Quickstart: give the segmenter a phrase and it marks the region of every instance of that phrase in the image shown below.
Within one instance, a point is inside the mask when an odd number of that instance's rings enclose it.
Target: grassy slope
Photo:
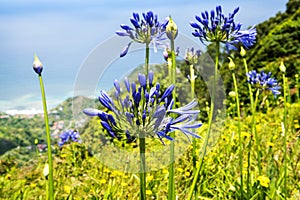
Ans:
[[[85,146],[74,143],[71,145],[66,146],[57,152],[54,160],[55,166],[55,189],[58,199],[66,198],[71,195],[77,199],[91,198],[96,199],[136,199],[138,196],[138,179],[136,174],[125,173],[111,169],[105,166],[93,156],[89,156]],[[198,188],[201,192],[201,196],[217,199],[232,199],[236,198],[236,191],[239,185],[237,141],[236,126],[236,120],[228,117],[225,121],[224,126],[220,127],[221,133],[216,145],[208,154],[205,159],[203,176],[200,176],[204,183]],[[263,174],[271,179],[270,187],[266,188],[262,188],[271,199],[275,199],[282,191],[283,158],[283,141],[281,133],[281,116],[284,110],[279,106],[267,114],[262,113],[258,113],[257,118],[257,129],[262,138],[261,144],[263,165]],[[19,197],[23,195],[29,199],[45,198],[45,180],[42,173],[45,158],[43,154],[42,156],[35,160],[35,164],[25,168],[19,169],[13,167],[0,176],[0,198],[9,199],[13,197]],[[299,146],[299,135],[300,103],[289,105],[288,124],[287,132],[288,136],[288,171],[289,177],[288,182],[289,196],[292,197],[299,194],[300,184],[300,168],[299,157],[300,153]],[[176,169],[176,188],[179,199],[184,199],[186,195],[190,185],[192,177],[192,165],[190,159],[191,153],[191,149],[187,148],[183,154],[175,163]],[[147,178],[147,183],[148,197],[152,196],[158,199],[165,199],[167,192],[167,181],[168,173],[166,167],[162,169],[148,173]],[[256,155],[252,148],[251,153],[251,189],[254,197],[256,190],[261,187],[257,180],[258,174],[257,170]],[[244,146],[246,147],[253,138],[249,135],[251,119],[247,116],[244,116],[242,122],[242,129],[244,137]],[[243,153],[245,160],[249,149],[245,148]],[[99,122],[95,119],[92,123],[97,127]],[[162,145],[151,146],[151,148],[162,148]],[[100,140],[94,142],[98,145],[103,145]],[[127,152],[133,149],[127,146]],[[246,161],[243,166],[247,166]]]

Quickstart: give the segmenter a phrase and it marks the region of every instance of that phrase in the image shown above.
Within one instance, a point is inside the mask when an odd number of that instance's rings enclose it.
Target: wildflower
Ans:
[[[268,188],[270,183],[270,179],[268,177],[264,176],[259,176],[257,179],[260,183],[261,186]]]
[[[194,29],[193,36],[198,37],[201,42],[205,44],[205,41],[210,42],[220,42],[225,43],[228,51],[233,50],[238,50],[235,46],[236,44],[240,43],[247,49],[252,46],[255,42],[256,36],[256,29],[253,27],[248,30],[241,31],[242,24],[234,22],[234,18],[239,10],[239,8],[234,9],[233,14],[229,13],[228,17],[225,17],[222,11],[222,7],[217,5],[216,11],[212,10],[210,13],[207,11],[201,13],[201,16],[195,16],[195,19],[199,22],[190,22],[190,24]]]
[[[184,176],[189,177],[190,176],[190,172],[186,171],[184,174]]]
[[[160,42],[164,40],[167,39],[162,36],[165,34],[166,27],[168,23],[168,19],[161,23],[158,20],[158,16],[153,13],[152,11],[148,11],[147,13],[142,13],[144,19],[140,19],[140,17],[138,13],[133,13],[133,18],[130,19],[131,22],[134,27],[134,28],[124,24],[119,25],[124,30],[120,30],[116,31],[116,34],[120,36],[127,36],[131,38],[132,39],[123,50],[120,55],[120,57],[122,57],[126,55],[131,44],[134,42],[145,44],[146,44],[147,47],[151,42],[153,44],[154,50],[155,51],[156,51],[156,47],[162,43]]]
[[[262,90],[268,90],[272,91],[273,95],[275,96],[281,93],[279,91],[281,88],[278,84],[277,80],[273,79],[275,78],[271,78],[271,73],[270,71],[267,75],[264,71],[262,71],[259,73],[256,72],[256,70],[253,70],[249,72],[248,71],[247,76],[248,82],[253,85],[258,86],[256,87]]]
[[[61,141],[57,144],[60,146],[61,146],[68,142],[69,141],[76,142],[80,142],[79,138],[80,138],[79,134],[78,132],[74,130],[75,131],[71,130],[66,130],[68,131],[63,132],[60,136]]]
[[[135,82],[130,83],[126,77],[124,81],[126,88],[124,92],[115,87],[115,101],[103,90],[100,91],[99,102],[109,111],[107,112],[89,108],[82,111],[89,116],[97,116],[100,118],[102,127],[106,130],[111,137],[122,139],[127,139],[128,142],[134,141],[138,136],[140,131],[144,132],[146,136],[153,137],[157,136],[164,145],[162,138],[166,138],[168,140],[172,140],[174,139],[167,135],[171,132],[178,130],[184,133],[189,139],[189,135],[197,138],[201,137],[194,133],[189,129],[194,129],[200,127],[202,123],[195,122],[196,118],[200,111],[198,110],[193,110],[193,108],[197,106],[197,102],[194,100],[183,107],[172,109],[174,102],[172,97],[172,93],[175,87],[172,83],[165,91],[162,91],[159,83],[153,84],[153,78],[154,74],[151,70],[147,78],[143,73],[138,75],[139,88]],[[131,84],[131,88],[126,87]],[[172,113],[172,117],[168,116]]]
[[[101,184],[105,184],[107,182],[106,179],[100,179],[99,183]]]
[[[71,187],[69,186],[64,186],[64,191],[68,194],[70,194],[71,190]]]
[[[146,190],[146,194],[148,195],[152,195],[152,191],[150,190]]]
[[[43,69],[43,65],[35,53],[34,57],[33,68],[35,72],[39,75],[41,75]]]
[[[273,148],[275,144],[273,142],[269,142],[268,140],[267,145],[267,146],[271,148],[272,146]]]

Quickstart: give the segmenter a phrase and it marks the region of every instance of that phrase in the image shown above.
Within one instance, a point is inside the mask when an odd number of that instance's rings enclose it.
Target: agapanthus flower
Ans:
[[[60,137],[61,141],[57,144],[60,146],[65,145],[63,144],[70,142],[68,141],[75,142],[80,142],[79,137],[80,139],[80,136],[78,132],[74,130],[68,130],[66,131],[61,134],[60,133]]]
[[[162,22],[162,23],[158,21],[158,16],[153,13],[152,11],[148,11],[147,13],[142,13],[143,19],[141,19],[138,13],[133,13],[133,17],[130,20],[133,26],[133,28],[127,25],[123,24],[120,25],[123,30],[119,30],[115,33],[120,36],[127,36],[129,37],[133,40],[127,44],[120,54],[121,58],[122,57],[126,55],[131,44],[134,42],[146,44],[147,46],[151,44],[153,45],[155,51],[156,51],[157,45],[163,44],[161,42],[166,39],[164,35],[166,31],[166,27],[168,23],[167,19]]]
[[[241,30],[242,24],[234,21],[235,16],[239,10],[239,8],[234,9],[233,13],[229,13],[228,17],[225,17],[222,11],[222,6],[217,6],[216,11],[212,10],[209,15],[209,11],[202,12],[200,16],[195,16],[195,19],[199,22],[190,22],[190,25],[196,30],[192,33],[194,36],[199,38],[202,43],[209,42],[218,42],[225,43],[228,50],[234,50],[238,49],[234,46],[240,43],[247,49],[253,45],[254,45],[256,37],[256,29],[253,27],[247,30]]]
[[[275,96],[281,93],[279,91],[281,88],[278,84],[277,80],[271,77],[271,72],[267,73],[267,74],[263,71],[262,71],[259,73],[258,74],[256,70],[253,70],[247,73],[247,79],[250,84],[254,85],[260,89],[263,90],[267,90],[272,91],[273,95]]]
[[[178,130],[185,134],[189,139],[189,135],[200,139],[200,136],[192,132],[191,129],[199,128],[202,124],[196,121],[197,116],[200,111],[192,109],[197,106],[197,102],[194,100],[182,107],[178,108],[173,108],[174,101],[172,95],[175,86],[171,85],[164,91],[162,91],[160,83],[153,83],[154,73],[150,71],[147,78],[144,74],[138,74],[138,84],[135,82],[130,82],[126,77],[124,81],[125,88],[123,92],[118,81],[114,81],[115,90],[114,91],[115,101],[103,90],[100,91],[99,101],[107,110],[106,112],[100,110],[89,108],[82,111],[89,116],[98,116],[101,121],[101,125],[111,137],[118,138],[125,138],[129,141],[134,141],[134,139],[138,137],[140,131],[143,131],[147,137],[158,137],[163,144],[163,138],[170,140],[174,140],[169,135],[170,132]]]

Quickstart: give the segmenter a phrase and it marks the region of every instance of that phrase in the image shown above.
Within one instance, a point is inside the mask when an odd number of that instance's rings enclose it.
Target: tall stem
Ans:
[[[51,200],[55,199],[54,198],[54,194],[53,177],[53,166],[52,155],[51,142],[51,138],[49,124],[47,107],[46,100],[45,92],[44,87],[43,80],[41,75],[39,75],[39,80],[42,98],[44,115],[45,126],[46,130],[47,147],[48,157],[49,171],[48,186],[49,184],[48,191],[48,198]]]
[[[236,78],[234,73],[232,73],[232,78],[233,78],[236,97],[236,103],[238,119],[238,127],[239,145],[239,155],[240,179],[241,183],[240,188],[241,199],[244,199],[243,190],[243,147],[241,135],[241,122],[240,107],[239,96],[237,84]]]
[[[146,77],[148,77],[149,69],[149,44],[146,44],[146,48],[145,63],[145,73]]]
[[[188,196],[187,200],[191,200],[194,191],[198,180],[198,177],[203,165],[204,157],[205,156],[208,144],[209,136],[210,138],[211,129],[214,113],[214,105],[216,93],[216,86],[218,78],[217,76],[218,71],[219,59],[220,47],[220,43],[218,42],[216,42],[216,52],[215,63],[214,74],[213,87],[211,99],[211,103],[209,117],[207,134],[204,142],[203,151],[201,155],[201,159],[199,164],[197,167],[196,173],[195,174],[193,180]]]
[[[191,63],[190,68],[190,76],[191,92],[191,98],[194,99],[195,97],[195,74],[194,67]],[[193,136],[192,141],[192,158],[193,170],[193,174],[195,174],[197,169],[196,166],[197,159],[196,150],[196,140]],[[195,197],[196,199],[198,195],[197,194],[197,188],[195,188]]]
[[[261,175],[262,171],[261,163],[261,159],[260,142],[260,138],[256,130],[256,110],[257,104],[259,93],[259,88],[256,93],[255,98],[254,105],[252,109],[252,117],[253,129],[252,131],[254,132],[256,143],[256,148],[258,163],[259,175]]]
[[[285,74],[283,72],[283,86],[284,104],[284,113],[283,122],[283,126],[282,130],[284,135],[284,195],[285,200],[287,196],[287,143],[286,128],[286,123],[287,107],[286,108],[287,101],[286,103],[287,95],[287,87]]]
[[[174,165],[175,157],[174,153],[175,149],[175,145],[174,141],[175,140],[171,141],[170,150],[170,162],[169,171],[168,190],[168,200],[175,200],[176,196],[175,195],[175,183],[174,176],[175,172]],[[176,61],[175,50],[174,39],[172,39],[170,40],[171,44],[171,76],[172,84],[176,85]],[[176,95],[175,88],[173,92],[173,97],[175,107],[176,105]],[[174,131],[170,133],[170,138],[171,136],[174,140],[175,138],[175,133]]]
[[[249,195],[250,187],[250,170],[251,156],[251,152],[250,150],[252,145],[252,141],[251,140],[248,146],[249,147],[248,150],[247,163],[248,161],[247,170],[247,192]],[[250,99],[252,118],[251,130],[251,134],[254,135],[254,131],[255,129],[253,119],[254,119],[253,116],[254,109],[253,111],[254,105],[254,103],[252,91],[252,87],[250,83],[248,83],[248,90]],[[245,74],[248,74],[248,68],[247,63],[245,58],[243,58],[243,61],[245,69]],[[248,198],[251,198],[249,197],[251,196],[247,195]]]
[[[146,167],[145,150],[145,133],[142,131],[140,131],[139,134],[139,141],[140,159],[140,174],[140,200],[145,200],[146,198]]]

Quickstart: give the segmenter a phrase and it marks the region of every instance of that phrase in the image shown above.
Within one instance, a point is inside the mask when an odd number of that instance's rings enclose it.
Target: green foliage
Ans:
[[[117,171],[107,167],[92,156],[85,145],[77,143],[68,144],[57,150],[54,159],[54,173],[56,199],[138,199],[138,179],[137,174]],[[267,114],[257,113],[257,130],[262,138],[261,146],[262,151],[263,177],[271,180],[265,188],[260,182],[256,163],[257,153],[247,148],[250,141],[254,139],[250,134],[251,116],[242,115],[242,130],[244,150],[244,171],[247,165],[246,157],[249,150],[251,154],[250,168],[251,172],[251,188],[247,193],[254,199],[258,199],[258,194],[262,191],[265,198],[272,199],[282,198],[283,180],[283,156],[284,146],[281,131],[281,117],[283,110],[280,106]],[[238,150],[238,138],[236,125],[237,121],[232,118],[228,117],[225,124],[221,129],[221,136],[214,147],[205,158],[202,177],[202,184],[198,186],[199,198],[228,199],[237,199],[239,195]],[[43,173],[45,158],[43,154],[28,167],[16,168],[10,163],[7,171],[0,176],[0,199],[18,198],[31,199],[45,199],[45,180]],[[288,155],[288,198],[295,199],[299,197],[300,182],[299,173],[300,168],[299,151],[299,138],[300,125],[298,120],[299,116],[300,103],[288,105],[289,112],[287,117]],[[176,189],[179,199],[185,199],[192,180],[192,169],[191,148],[187,148],[185,152],[175,163],[175,173]],[[165,199],[167,192],[168,173],[167,169],[161,169],[147,173],[147,198]],[[99,123],[95,118],[90,124],[87,132],[99,130]],[[198,154],[201,146],[201,141],[196,144]],[[98,145],[109,145],[98,141],[94,141]],[[155,149],[163,145],[150,145]],[[247,174],[243,171],[245,180]],[[97,133],[104,135],[101,131]]]

